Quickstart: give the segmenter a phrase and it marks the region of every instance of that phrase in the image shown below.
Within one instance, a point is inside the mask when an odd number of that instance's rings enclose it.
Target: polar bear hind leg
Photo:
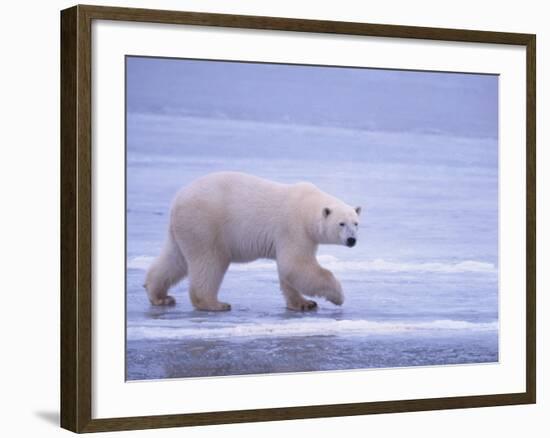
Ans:
[[[190,285],[189,290],[190,298],[193,305],[197,310],[214,311],[227,311],[231,309],[230,304],[218,301],[218,292],[226,271],[229,265],[229,260],[222,256],[214,254],[204,254],[199,258],[195,258],[190,261],[189,270]]]
[[[170,234],[161,253],[155,260],[149,269],[146,276],[145,286],[151,304],[156,305],[175,305],[175,299],[167,293],[169,288],[184,278],[187,274],[187,263],[175,241]]]

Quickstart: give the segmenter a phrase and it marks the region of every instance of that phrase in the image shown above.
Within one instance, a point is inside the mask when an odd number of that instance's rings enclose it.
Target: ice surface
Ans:
[[[267,68],[247,69],[245,65],[212,68],[210,63],[128,59],[127,176],[127,376],[128,380],[236,374],[245,374],[491,362],[498,361],[498,203],[497,78],[492,76],[331,69],[327,71]],[[219,170],[243,171],[285,183],[309,181],[352,205],[363,206],[358,244],[353,248],[321,246],[317,260],[336,274],[343,286],[346,298],[341,308],[318,299],[319,309],[311,314],[286,311],[273,262],[266,260],[231,266],[222,285],[219,298],[232,304],[231,313],[196,312],[188,301],[186,280],[170,291],[178,303],[173,307],[151,307],[142,286],[146,268],[160,251],[167,228],[169,204],[178,189],[199,176]]]

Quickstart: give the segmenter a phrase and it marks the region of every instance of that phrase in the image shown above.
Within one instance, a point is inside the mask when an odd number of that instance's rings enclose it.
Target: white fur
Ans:
[[[172,304],[176,301],[167,294],[169,288],[189,274],[190,280],[189,296],[195,308],[203,310],[230,310],[230,305],[217,300],[218,291],[229,264],[247,262],[261,258],[276,259],[280,283],[288,308],[296,310],[309,310],[316,307],[316,303],[301,296],[321,296],[338,305],[343,304],[343,295],[341,285],[331,272],[321,267],[317,262],[316,253],[319,244],[349,244],[348,239],[357,239],[359,208],[354,208],[323,192],[309,182],[287,185],[236,172],[220,172],[199,178],[178,193],[172,205],[168,237],[162,252],[149,269],[145,284],[151,303],[157,305]]]

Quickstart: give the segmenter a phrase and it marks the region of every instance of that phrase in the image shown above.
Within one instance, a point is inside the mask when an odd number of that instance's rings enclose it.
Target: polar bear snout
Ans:
[[[341,222],[340,225],[340,231],[338,237],[338,243],[345,246],[350,247],[354,247],[357,243],[358,228],[357,221],[352,224]]]

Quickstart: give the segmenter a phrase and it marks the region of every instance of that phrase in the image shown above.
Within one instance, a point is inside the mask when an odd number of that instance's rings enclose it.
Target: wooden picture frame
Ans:
[[[326,21],[284,18],[89,6],[80,5],[61,11],[61,427],[76,432],[90,432],[297,419],[373,414],[536,403],[536,264],[535,231],[536,223],[535,86],[536,35],[527,34]],[[92,58],[92,24],[93,20],[104,20],[300,32],[477,43],[524,46],[526,50],[526,167],[526,336],[526,392],[500,394],[306,406],[112,418],[92,418],[92,160],[92,95],[91,84]]]

